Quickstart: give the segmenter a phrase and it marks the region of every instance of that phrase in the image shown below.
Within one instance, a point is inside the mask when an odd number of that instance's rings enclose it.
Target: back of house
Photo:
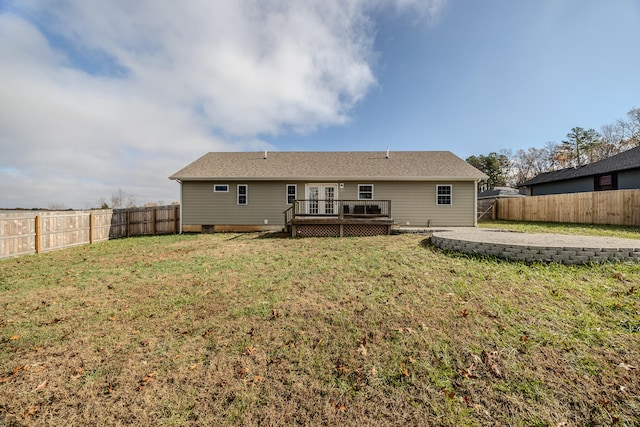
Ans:
[[[281,230],[288,226],[285,212],[295,208],[295,215],[316,215],[328,218],[352,214],[361,206],[364,215],[374,216],[383,206],[395,226],[425,227],[460,226],[476,226],[477,183],[487,176],[449,151],[377,152],[209,152],[169,177],[181,184],[181,229],[186,232]]]

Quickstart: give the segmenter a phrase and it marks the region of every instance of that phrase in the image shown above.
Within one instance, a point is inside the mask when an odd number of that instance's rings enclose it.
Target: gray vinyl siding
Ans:
[[[590,176],[582,178],[557,182],[553,182],[531,186],[531,196],[557,194],[573,193],[582,192],[589,192],[594,191],[594,180],[593,176]]]
[[[453,182],[443,181],[421,182],[393,182],[360,181],[356,182],[344,182],[344,188],[339,190],[339,199],[358,199],[358,184],[373,184],[374,200],[391,200],[391,215],[395,223],[401,226],[425,226],[475,226],[475,190],[476,186],[474,182]],[[436,185],[452,185],[452,205],[436,205]]]
[[[631,171],[627,172],[619,173],[618,178],[618,189],[640,189],[640,170]]]
[[[305,182],[279,181],[224,181],[196,182],[182,181],[183,225],[264,225],[264,220],[268,220],[268,225],[284,225],[284,211],[291,206],[286,204],[286,184],[297,184],[297,199],[305,199]],[[475,182],[453,182],[443,181],[421,182],[396,182],[356,181],[343,183],[344,187],[338,189],[337,199],[346,200],[358,200],[358,184],[372,184],[374,188],[374,200],[391,200],[391,214],[396,224],[403,226],[475,226]],[[436,205],[436,185],[452,185],[452,205]],[[248,184],[248,206],[237,206],[237,184]],[[217,193],[213,191],[214,184],[229,184],[229,193]],[[331,182],[322,181],[326,184]]]
[[[300,198],[304,188],[304,183],[296,182],[266,182],[244,181],[186,182],[182,181],[183,225],[264,225],[264,220],[268,220],[268,225],[284,225],[284,217],[283,213],[290,205],[286,205],[286,184],[297,184],[298,198]],[[237,202],[237,184],[248,184],[248,204],[239,206]],[[229,184],[229,193],[213,192],[214,184]]]

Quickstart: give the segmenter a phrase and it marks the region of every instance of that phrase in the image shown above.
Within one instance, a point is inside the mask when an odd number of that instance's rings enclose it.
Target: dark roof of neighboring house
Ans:
[[[487,179],[486,175],[449,151],[390,151],[388,159],[385,152],[270,152],[266,153],[262,152],[209,152],[168,178],[188,181],[220,179],[239,180],[243,179],[258,180],[328,179],[337,180],[362,179],[391,180],[447,180],[454,181]]]
[[[508,187],[494,187],[496,188],[489,189],[478,193],[478,198],[481,199],[485,198],[508,197],[524,197],[525,195],[521,193],[521,191],[517,189]]]
[[[533,178],[521,184],[522,187],[552,182],[561,181],[591,176],[636,169],[640,169],[640,146],[602,160],[579,167],[569,168],[540,174]]]

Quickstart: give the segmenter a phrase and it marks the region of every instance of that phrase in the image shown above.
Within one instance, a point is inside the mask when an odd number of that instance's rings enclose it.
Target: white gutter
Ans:
[[[176,180],[180,185],[180,207],[179,211],[180,211],[179,232],[178,234],[182,234],[183,230],[183,191],[182,184],[181,180],[177,179]]]

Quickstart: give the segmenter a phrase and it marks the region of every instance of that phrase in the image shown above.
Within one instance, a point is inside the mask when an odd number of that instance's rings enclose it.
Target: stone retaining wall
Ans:
[[[431,236],[431,243],[435,246],[442,249],[461,252],[467,254],[493,256],[513,261],[536,262],[553,262],[571,265],[580,264],[610,262],[640,262],[640,248],[590,248],[568,247],[535,247],[495,243],[477,242],[446,238],[439,236]]]

